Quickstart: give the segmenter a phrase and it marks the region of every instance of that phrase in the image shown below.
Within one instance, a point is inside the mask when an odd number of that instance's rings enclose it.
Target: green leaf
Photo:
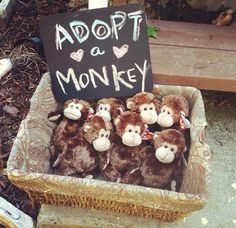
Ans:
[[[157,38],[157,29],[155,27],[151,26],[147,26],[148,30],[148,36],[153,38]]]

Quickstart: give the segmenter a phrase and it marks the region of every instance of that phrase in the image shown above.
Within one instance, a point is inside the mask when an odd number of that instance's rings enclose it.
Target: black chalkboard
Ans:
[[[57,100],[64,101],[71,98],[92,99],[97,99],[107,97],[116,97],[131,96],[141,91],[151,91],[153,87],[150,53],[149,49],[145,14],[142,10],[141,6],[137,4],[131,4],[126,6],[106,8],[51,15],[40,20],[40,30],[48,63],[51,76],[53,92]]]

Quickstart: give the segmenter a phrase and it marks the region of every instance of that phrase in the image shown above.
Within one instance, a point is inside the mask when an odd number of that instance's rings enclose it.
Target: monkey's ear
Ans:
[[[114,120],[114,125],[117,126],[120,122],[120,118],[118,117],[117,116]]]
[[[90,124],[85,124],[83,131],[87,133],[90,128],[91,128]]]
[[[135,104],[130,97],[128,100],[127,98],[126,104],[128,109],[132,110],[135,106]]]

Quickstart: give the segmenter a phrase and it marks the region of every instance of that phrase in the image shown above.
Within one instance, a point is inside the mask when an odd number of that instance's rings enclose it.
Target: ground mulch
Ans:
[[[30,201],[26,193],[21,190],[10,183],[6,176],[1,173],[6,167],[6,163],[9,156],[14,139],[16,137],[20,123],[26,116],[28,112],[30,104],[30,100],[41,78],[42,74],[48,71],[48,67],[45,59],[43,55],[39,56],[35,48],[26,41],[17,46],[14,45],[19,39],[28,38],[35,36],[39,36],[39,32],[38,23],[41,17],[48,14],[72,11],[75,10],[74,6],[70,6],[66,0],[54,1],[45,1],[45,4],[40,7],[34,4],[37,1],[29,0],[16,0],[16,2],[12,16],[8,25],[6,28],[0,28],[0,59],[6,57],[10,57],[13,63],[13,67],[12,71],[0,80],[0,164],[0,195],[12,203],[17,207],[26,213],[35,218],[37,214],[37,209],[31,207]],[[231,93],[201,91],[203,92],[205,104],[210,105],[217,106],[222,108],[236,106],[236,93]]]

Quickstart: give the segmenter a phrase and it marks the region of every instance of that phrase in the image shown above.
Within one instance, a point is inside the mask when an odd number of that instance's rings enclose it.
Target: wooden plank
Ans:
[[[113,7],[114,6],[126,5],[127,4],[127,0],[113,0],[112,3]]]
[[[177,46],[201,48],[223,50],[232,50],[236,51],[236,31],[235,27],[229,26],[221,26],[201,24],[197,24],[181,22],[177,22],[156,20],[149,20],[148,24],[159,28],[158,35],[157,39],[150,38],[150,44],[159,44],[171,46]]]
[[[211,25],[180,22],[153,20],[149,20],[148,24],[159,28],[157,39],[150,38],[150,44],[154,81],[158,83],[165,84],[190,85],[202,89],[226,91],[236,92],[236,31],[235,26],[226,26],[226,27]]]
[[[159,45],[155,45],[151,44],[150,47],[152,63],[152,67],[154,78],[154,82],[162,84],[172,84],[193,86],[200,89],[204,89],[236,92],[236,51],[218,50],[195,48],[172,46]]]

